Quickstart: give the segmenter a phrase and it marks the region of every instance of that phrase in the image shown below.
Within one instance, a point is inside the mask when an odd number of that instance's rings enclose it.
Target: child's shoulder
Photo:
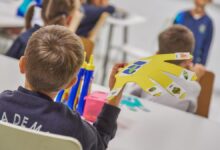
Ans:
[[[14,91],[6,90],[7,91],[2,91],[4,92],[0,93],[0,99],[4,98],[5,97],[12,96],[14,93]]]
[[[27,42],[33,33],[37,31],[39,28],[40,30],[40,26],[36,25],[33,26],[33,27],[27,30],[21,34],[19,35],[18,40],[19,38],[21,42],[27,43]]]
[[[177,19],[179,17],[180,18],[184,17],[188,15],[190,15],[190,10],[184,10],[177,13]]]

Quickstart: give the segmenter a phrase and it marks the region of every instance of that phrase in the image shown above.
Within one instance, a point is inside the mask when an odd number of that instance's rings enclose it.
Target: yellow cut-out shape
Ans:
[[[135,62],[128,64],[125,68],[121,69],[117,75],[116,76],[116,81],[115,85],[113,89],[110,93],[108,97],[109,100],[113,99],[121,90],[126,84],[126,83],[133,82],[140,86],[144,91],[154,96],[159,96],[163,93],[162,92],[159,87],[158,84],[168,91],[171,95],[175,96],[180,99],[183,99],[187,94],[183,88],[174,82],[172,78],[171,78],[165,73],[171,74],[177,77],[182,78],[188,81],[193,81],[197,79],[195,73],[185,69],[179,66],[166,62],[166,61],[175,60],[183,60],[192,59],[192,56],[188,53],[176,53],[174,54],[169,54],[157,55],[146,58],[141,59]]]

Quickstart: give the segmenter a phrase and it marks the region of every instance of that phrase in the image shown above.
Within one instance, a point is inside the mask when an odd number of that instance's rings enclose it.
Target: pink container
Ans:
[[[85,97],[86,102],[85,105],[83,116],[86,120],[93,122],[95,122],[97,118],[97,117],[101,111],[103,106],[106,101],[107,97],[108,94],[103,92],[94,92],[89,95],[90,96]]]

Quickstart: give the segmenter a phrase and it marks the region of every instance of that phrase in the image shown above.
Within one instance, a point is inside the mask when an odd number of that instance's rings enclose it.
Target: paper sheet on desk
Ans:
[[[113,100],[115,96],[119,94],[119,93],[126,84],[130,82],[133,82],[140,86],[144,91],[153,96],[159,96],[161,95],[163,91],[159,88],[158,83],[162,87],[169,93],[173,96],[177,97],[179,99],[183,99],[187,94],[183,88],[172,80],[170,77],[165,74],[169,73],[173,75],[186,80],[187,81],[193,81],[197,79],[195,73],[185,69],[173,64],[171,64],[165,61],[176,60],[183,60],[192,59],[192,56],[188,53],[176,53],[174,54],[169,54],[157,55],[141,59],[135,62],[131,63],[124,68],[120,70],[118,74],[116,76],[116,81],[115,85],[113,89],[110,93],[108,97],[109,100]]]

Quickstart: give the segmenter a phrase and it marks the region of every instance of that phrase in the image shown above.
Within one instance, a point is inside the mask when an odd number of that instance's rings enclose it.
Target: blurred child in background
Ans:
[[[80,4],[79,0],[43,0],[42,5],[41,16],[44,23],[44,25],[53,25],[51,24],[62,25],[68,27],[73,30],[74,26],[76,26],[77,22],[73,22],[73,20],[77,20],[80,13],[79,11],[80,9]],[[36,24],[32,27],[32,21],[34,14],[35,7],[33,4],[29,9],[25,17],[25,28],[27,29],[25,32],[18,36],[6,54],[7,56],[19,59],[24,53],[25,47],[26,49],[27,42],[31,35],[42,27]]]
[[[207,60],[210,49],[211,41],[212,43],[213,31],[213,24],[212,20],[208,15],[205,10],[206,6],[213,0],[194,0],[195,4],[195,8],[194,9],[181,12],[177,15],[174,21],[174,24],[181,24],[187,26],[193,33],[195,37],[195,47],[193,50],[194,60],[192,61],[196,64],[199,64],[206,65]]]
[[[201,88],[199,84],[195,81],[190,82],[180,78],[171,75],[167,75],[170,76],[174,81],[174,82],[181,86],[184,90],[186,90],[187,95],[185,99],[181,100],[171,95],[166,91],[161,88],[161,90],[165,92],[159,97],[154,97],[147,94],[142,90],[138,87],[130,92],[132,93],[130,94],[143,98],[171,107],[184,111],[193,113],[196,111],[197,105],[197,100],[200,93]],[[159,38],[158,36],[159,45],[159,49],[158,54],[166,54],[182,52],[187,52],[192,53],[193,47],[194,49],[195,42],[193,34],[189,29],[181,25],[175,25],[171,27],[160,33]],[[192,60],[186,60],[182,61],[171,61],[169,62],[180,66],[187,69],[194,70],[193,63],[192,65]],[[197,69],[197,72],[200,73],[200,69]]]
[[[108,0],[87,0],[87,2],[86,2],[83,0],[81,0],[82,6],[82,10],[84,13],[84,18],[83,18],[81,23],[76,33],[80,36],[87,37],[89,33],[94,27],[102,14],[105,12],[110,13],[108,14],[113,14],[116,10],[116,8],[114,6],[110,5],[109,4]]]

